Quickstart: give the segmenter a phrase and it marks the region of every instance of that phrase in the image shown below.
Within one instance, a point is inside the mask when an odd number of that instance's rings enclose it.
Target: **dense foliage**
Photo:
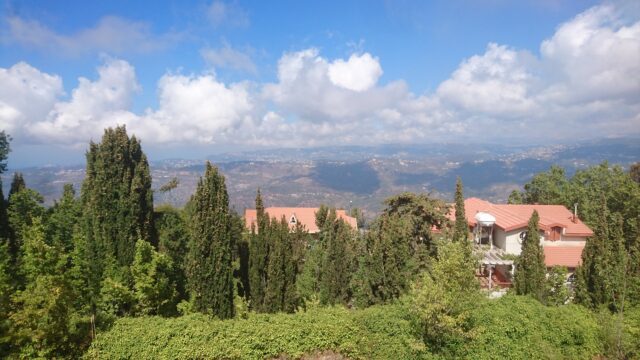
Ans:
[[[515,290],[518,295],[530,295],[537,299],[542,300],[544,296],[545,288],[545,280],[546,268],[544,260],[544,254],[540,239],[539,230],[539,217],[538,212],[534,210],[528,224],[526,235],[522,243],[522,252],[515,262],[516,268],[515,280],[514,284]]]
[[[200,312],[208,313],[223,319],[233,317],[234,309],[233,253],[235,237],[231,214],[229,210],[228,197],[224,178],[217,169],[207,162],[204,178],[200,179],[195,193],[188,204],[189,212],[189,223],[190,243],[186,261],[187,267],[188,285],[193,309]]]
[[[359,359],[475,358],[640,358],[640,186],[632,174],[606,163],[579,171],[569,179],[558,166],[535,176],[522,192],[513,192],[509,203],[559,203],[571,208],[577,203],[585,222],[596,231],[587,242],[574,291],[566,286],[567,268],[546,269],[538,231],[537,212],[532,215],[521,255],[517,259],[515,291],[498,300],[491,300],[481,291],[474,274],[478,266],[465,221],[462,182],[456,183],[456,223],[449,223],[447,204],[426,194],[405,193],[388,198],[382,213],[365,227],[361,211],[354,211],[360,232],[343,221],[336,209],[322,205],[315,215],[319,233],[311,234],[299,223],[268,216],[259,190],[256,197],[257,221],[247,229],[243,220],[230,209],[225,177],[209,162],[194,194],[183,210],[164,205],[154,209],[148,163],[138,140],[121,127],[106,130],[101,142],[91,144],[87,156],[87,175],[78,199],[72,185],[65,185],[62,197],[46,209],[41,195],[29,188],[21,173],[15,173],[7,200],[0,190],[0,357],[19,358],[101,358],[281,358],[323,355]],[[10,137],[0,131],[0,174],[6,169]],[[173,179],[157,191],[169,192],[179,184]]]

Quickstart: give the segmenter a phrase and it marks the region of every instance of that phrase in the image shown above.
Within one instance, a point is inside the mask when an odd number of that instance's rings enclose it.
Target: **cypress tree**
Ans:
[[[18,172],[15,172],[10,186],[10,190],[8,196],[10,199],[12,195],[17,193],[21,191],[22,190],[26,189],[26,184],[22,173]]]
[[[65,184],[63,190],[62,198],[55,202],[53,207],[49,209],[49,217],[46,225],[47,229],[47,236],[50,240],[51,244],[55,245],[67,254],[71,253],[73,249],[73,237],[74,230],[80,219],[80,203],[75,198],[75,191],[72,184]]]
[[[622,219],[619,214],[611,214],[608,210],[607,203],[603,196],[597,224],[594,230],[594,236],[588,238],[582,256],[582,263],[577,272],[576,301],[586,306],[594,308],[604,305],[615,311],[620,310],[627,286],[626,281],[628,256],[625,249],[624,238],[622,234]],[[633,289],[633,279],[630,279],[630,288]]]
[[[284,308],[285,294],[287,286],[286,271],[287,264],[291,259],[292,252],[291,245],[289,241],[289,228],[287,219],[283,216],[279,222],[275,217],[271,222],[271,231],[269,231],[269,246],[270,244],[269,260],[267,270],[267,284],[265,292],[264,307],[265,311],[270,312],[274,312],[283,311]]]
[[[252,226],[249,247],[249,290],[252,308],[258,311],[262,311],[263,307],[266,287],[267,283],[268,255],[269,249],[267,232],[270,225],[270,221],[269,216],[265,212],[260,190],[258,188],[255,201],[257,217],[257,226]]]
[[[351,228],[341,219],[337,219],[336,213],[336,209],[331,209],[324,223],[324,227],[321,232],[322,240],[325,244],[325,252],[322,259],[321,274],[319,283],[320,293],[320,299],[323,304],[330,304],[332,305],[340,303],[345,304],[350,300],[350,286],[352,270],[351,241]]]
[[[455,202],[455,219],[453,239],[454,242],[459,241],[468,241],[469,226],[466,219],[464,203],[463,188],[462,182],[459,176],[456,181]]]
[[[180,211],[170,206],[163,206],[155,212],[155,218],[154,222],[157,226],[158,238],[158,251],[162,254],[167,255],[173,262],[175,273],[177,290],[181,299],[187,299],[186,290],[185,259],[188,249],[189,236],[186,223]]]
[[[83,232],[86,248],[84,252],[90,267],[87,271],[89,278],[91,297],[94,303],[99,295],[101,283],[105,275],[105,270],[113,268],[127,268],[133,261],[137,239],[154,242],[153,204],[149,166],[146,156],[142,151],[140,143],[134,136],[129,139],[125,126],[105,129],[101,143],[91,143],[86,156],[87,161],[85,178],[82,187],[82,194]]]
[[[406,291],[414,271],[417,265],[412,259],[409,246],[411,236],[407,220],[397,215],[391,215],[387,217],[382,217],[374,224],[372,229],[364,237],[359,252],[358,271],[356,275],[356,301],[359,306],[367,306],[379,303],[384,303],[396,298]]]
[[[7,212],[7,206],[8,204],[4,197],[2,186],[2,181],[0,178],[0,244],[8,242],[9,236],[10,236],[9,229],[8,217]]]
[[[518,295],[531,295],[540,300],[543,298],[545,289],[545,279],[546,269],[544,261],[544,255],[540,240],[538,229],[539,216],[535,209],[528,223],[527,235],[522,243],[522,252],[516,261],[515,290]]]
[[[190,294],[193,308],[197,311],[211,314],[222,319],[234,317],[234,303],[233,256],[232,252],[234,248],[233,240],[237,237],[231,232],[235,229],[232,224],[229,211],[228,198],[224,177],[217,169],[207,162],[204,178],[199,179],[195,194],[191,197],[189,206],[190,216],[190,232],[191,236],[187,258],[187,265],[188,287]]]

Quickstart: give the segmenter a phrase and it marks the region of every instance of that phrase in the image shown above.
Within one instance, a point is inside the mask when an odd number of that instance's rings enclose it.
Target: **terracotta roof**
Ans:
[[[494,204],[484,200],[476,198],[470,198],[465,200],[465,211],[467,220],[470,226],[476,226],[475,215],[478,212],[486,212],[492,215],[496,218],[496,226],[506,231],[522,228],[526,227],[531,216],[536,209],[540,217],[539,226],[542,230],[549,230],[553,227],[558,226],[564,228],[564,236],[580,236],[587,237],[593,235],[593,231],[578,218],[573,222],[573,213],[561,205],[526,205]],[[455,219],[455,209],[451,210],[450,219]]]
[[[556,265],[561,266],[565,266],[570,268],[574,268],[578,266],[581,262],[581,257],[584,245],[579,246],[544,246],[545,264],[549,267]]]
[[[264,210],[272,218],[276,217],[279,221],[283,215],[289,222],[293,215],[297,222],[305,226],[309,233],[318,233],[319,230],[315,223],[315,215],[319,208],[295,207],[269,207]],[[257,213],[255,209],[245,209],[245,226],[250,230],[252,224],[256,223],[257,219]],[[336,210],[337,216],[342,219],[348,224],[355,229],[357,229],[357,220],[353,217],[347,215],[345,210]],[[291,224],[292,228],[295,225]]]

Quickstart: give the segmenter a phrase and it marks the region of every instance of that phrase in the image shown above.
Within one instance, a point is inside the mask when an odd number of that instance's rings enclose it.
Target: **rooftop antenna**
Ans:
[[[578,203],[574,203],[574,209],[573,218],[573,222],[576,223],[577,221],[577,213]]]

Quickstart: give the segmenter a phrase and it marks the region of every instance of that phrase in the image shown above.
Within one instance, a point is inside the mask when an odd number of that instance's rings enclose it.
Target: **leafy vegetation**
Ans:
[[[355,231],[330,207],[322,205],[316,215],[317,234],[311,234],[300,224],[268,216],[259,190],[256,197],[256,222],[247,230],[242,219],[230,209],[225,179],[219,170],[208,162],[195,192],[184,210],[164,205],[154,209],[148,164],[139,141],[123,128],[107,129],[101,143],[91,144],[87,156],[87,176],[78,199],[71,185],[65,185],[62,197],[48,210],[42,204],[42,196],[28,187],[21,173],[15,175],[7,201],[0,195],[0,358],[149,358],[229,358],[233,359],[298,358],[326,352],[337,357],[358,359],[525,358],[576,359],[640,357],[640,185],[623,169],[604,163],[567,177],[557,166],[535,176],[522,192],[511,193],[510,203],[560,203],[570,208],[577,202],[586,222],[595,230],[584,251],[574,294],[566,285],[567,268],[546,269],[538,232],[538,214],[533,212],[521,255],[514,258],[518,266],[514,291],[499,300],[490,300],[480,289],[474,274],[478,264],[468,237],[462,181],[456,181],[455,224],[446,217],[451,207],[427,194],[403,193],[386,199],[384,211],[361,232]],[[0,172],[5,171],[10,137],[0,131]],[[172,180],[158,191],[170,192],[178,183]],[[354,211],[360,225],[364,225],[361,211]]]

